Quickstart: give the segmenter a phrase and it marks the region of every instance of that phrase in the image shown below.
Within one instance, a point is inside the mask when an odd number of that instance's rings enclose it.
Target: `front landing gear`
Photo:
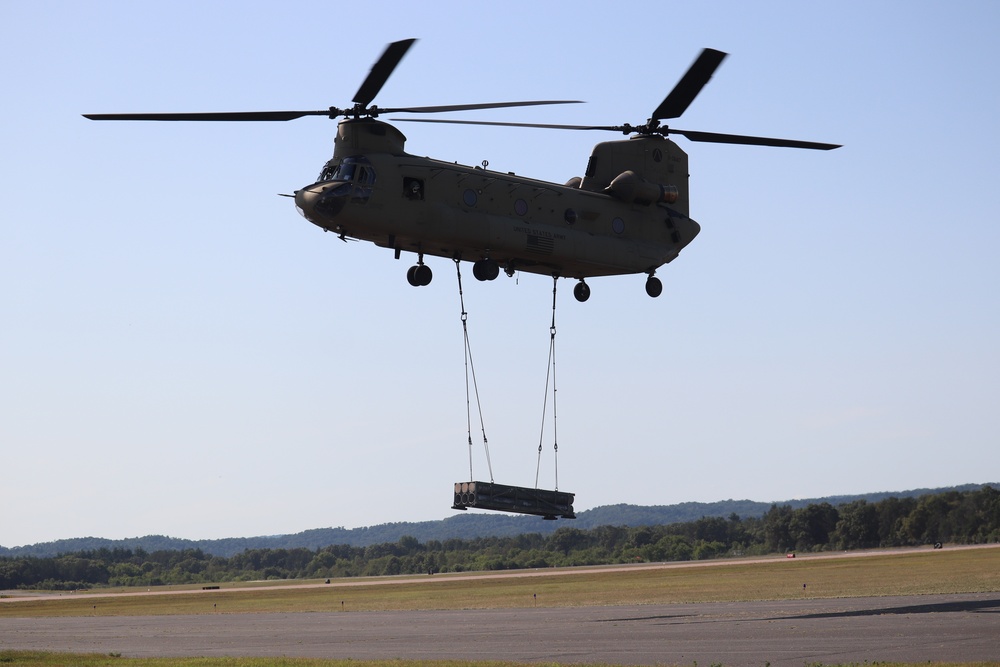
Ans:
[[[582,303],[589,299],[591,291],[589,286],[581,279],[574,288],[573,293],[576,300]]]
[[[475,278],[480,281],[490,281],[494,280],[498,277],[500,270],[500,266],[495,260],[488,258],[473,262],[473,273]]]
[[[418,264],[409,268],[407,272],[407,280],[411,286],[417,287],[429,285],[433,277],[432,270],[424,264],[421,256]]]

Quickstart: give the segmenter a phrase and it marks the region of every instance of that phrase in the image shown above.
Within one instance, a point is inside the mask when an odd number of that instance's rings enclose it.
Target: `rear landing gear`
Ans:
[[[645,288],[646,292],[649,296],[654,298],[659,296],[662,292],[662,282],[651,274],[648,278],[645,284]]]
[[[586,301],[589,299],[591,290],[587,284],[581,279],[575,286],[573,292],[575,298],[581,303]]]

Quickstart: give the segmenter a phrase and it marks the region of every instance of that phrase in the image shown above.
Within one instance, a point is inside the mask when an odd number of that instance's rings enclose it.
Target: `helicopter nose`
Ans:
[[[311,221],[313,220],[313,214],[316,202],[319,192],[313,187],[309,187],[297,190],[294,192],[294,199],[296,208],[302,216]]]
[[[326,228],[327,226],[324,222],[333,218],[342,210],[346,202],[348,192],[339,187],[324,186],[317,184],[295,191],[295,206],[303,217],[317,225]]]

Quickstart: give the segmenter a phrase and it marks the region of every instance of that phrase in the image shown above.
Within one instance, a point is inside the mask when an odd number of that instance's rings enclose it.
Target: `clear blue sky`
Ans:
[[[384,107],[534,99],[583,99],[587,105],[465,113],[461,118],[552,123],[642,123],[704,46],[731,53],[677,127],[842,143],[833,153],[678,142],[690,155],[692,214],[703,234],[661,273],[665,293],[656,301],[645,296],[642,276],[595,279],[586,305],[572,300],[570,281],[561,281],[557,344],[559,487],[577,494],[577,510],[615,503],[657,504],[742,498],[765,501],[998,480],[1000,379],[1000,228],[997,217],[1000,98],[1000,5],[994,2],[680,3],[401,2],[68,2],[7,0],[0,5],[0,147],[0,545],[11,546],[78,536],[121,538],[155,533],[197,539],[287,533],[449,517],[452,482],[468,479],[462,334],[453,265],[433,258],[434,283],[415,290],[404,279],[411,261],[369,244],[341,242],[303,220],[283,194],[312,182],[331,153],[335,124],[320,117],[272,124],[94,123],[80,113],[305,109],[346,106],[387,42],[420,38],[375,101]],[[532,486],[540,432],[552,281],[526,274],[489,283],[466,280],[466,307],[496,481]],[[583,172],[597,133],[402,124],[409,152],[560,182]],[[551,435],[545,435],[541,485],[552,486]],[[477,437],[475,477],[488,477]]]

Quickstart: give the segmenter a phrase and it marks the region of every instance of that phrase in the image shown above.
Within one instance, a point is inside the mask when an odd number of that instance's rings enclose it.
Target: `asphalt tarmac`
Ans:
[[[440,611],[231,614],[177,616],[52,618],[0,618],[0,649],[117,653],[127,656],[279,656],[367,659],[500,660],[569,663],[611,663],[633,665],[691,664],[741,666],[801,667],[809,663],[965,661],[1000,661],[1000,593],[978,594],[632,606]]]

